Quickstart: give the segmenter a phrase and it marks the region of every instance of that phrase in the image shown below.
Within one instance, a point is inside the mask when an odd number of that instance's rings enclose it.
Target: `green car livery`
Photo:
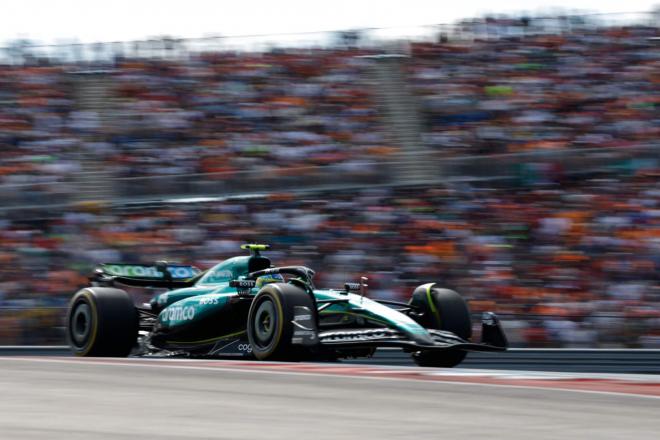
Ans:
[[[366,277],[355,283],[347,283],[340,289],[319,289],[313,284],[314,270],[304,266],[273,267],[270,260],[261,254],[269,245],[249,244],[241,246],[251,254],[230,258],[205,271],[189,266],[158,262],[151,266],[120,263],[99,265],[91,279],[91,286],[78,291],[71,300],[67,319],[68,339],[73,352],[80,356],[198,356],[253,358],[261,360],[332,360],[350,357],[371,356],[378,347],[397,347],[409,352],[418,365],[448,367],[458,365],[469,351],[497,351],[506,349],[507,341],[496,315],[490,312],[483,313],[481,343],[471,342],[472,326],[469,309],[465,301],[458,293],[431,283],[417,286],[407,303],[367,298]],[[161,289],[148,304],[135,305],[132,297],[122,286]]]

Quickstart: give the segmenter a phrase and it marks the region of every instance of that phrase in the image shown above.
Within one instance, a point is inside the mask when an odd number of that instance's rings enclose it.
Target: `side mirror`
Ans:
[[[360,292],[361,287],[360,283],[348,282],[344,284],[344,293],[355,292]]]
[[[368,284],[366,284],[369,278],[365,277],[361,277],[359,283],[349,282],[344,284],[344,293],[355,292],[360,292],[361,296],[365,296],[367,294],[367,290]]]
[[[360,292],[362,297],[364,297],[366,295],[368,286],[369,285],[365,283],[369,280],[368,279],[367,277],[361,277],[360,280]]]

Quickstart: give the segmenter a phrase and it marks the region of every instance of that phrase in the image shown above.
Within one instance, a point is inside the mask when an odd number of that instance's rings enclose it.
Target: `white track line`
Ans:
[[[0,357],[0,361],[9,360],[42,363],[57,363],[73,365],[95,365],[129,367],[137,367],[210,371],[215,371],[235,373],[274,374],[294,376],[329,377],[355,379],[383,380],[434,383],[446,385],[471,386],[501,387],[517,389],[527,389],[560,392],[570,392],[586,394],[608,395],[620,397],[645,398],[660,400],[660,396],[641,394],[565,388],[558,388],[523,385],[500,384],[431,380],[425,380],[414,378],[379,376],[366,376],[354,374],[338,374],[318,372],[296,371],[288,371],[265,369],[214,367],[197,366],[166,362],[149,364],[126,361],[113,362],[99,361],[86,362],[82,361],[41,357],[12,357]]]

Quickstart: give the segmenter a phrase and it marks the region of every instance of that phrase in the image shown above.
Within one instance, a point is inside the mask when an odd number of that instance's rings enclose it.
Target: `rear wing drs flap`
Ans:
[[[153,287],[176,288],[192,286],[199,279],[203,273],[201,270],[193,266],[186,265],[172,264],[165,262],[157,262],[152,265],[148,265],[124,263],[102,263],[96,268],[92,277],[90,277],[90,281],[97,283],[106,285],[115,283],[115,282],[131,286],[146,287]]]

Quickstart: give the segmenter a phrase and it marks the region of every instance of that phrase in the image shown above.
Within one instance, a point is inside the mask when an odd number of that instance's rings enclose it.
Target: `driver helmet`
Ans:
[[[256,279],[256,282],[255,286],[256,288],[260,289],[267,284],[274,283],[280,283],[284,282],[284,279],[282,275],[275,273],[277,274],[270,274],[261,276]]]

